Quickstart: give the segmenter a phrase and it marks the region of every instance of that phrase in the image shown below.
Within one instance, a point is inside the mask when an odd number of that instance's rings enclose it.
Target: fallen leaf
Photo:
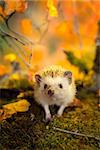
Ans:
[[[75,98],[71,104],[68,106],[73,107],[82,107],[82,103],[79,99]]]
[[[98,104],[98,107],[100,107],[100,104]]]
[[[23,99],[24,100],[20,100],[17,102],[12,103],[4,105],[3,108],[5,109],[12,110],[12,113],[17,112],[24,112],[28,110],[30,105],[30,104],[27,100]]]
[[[18,112],[24,112],[28,111],[30,104],[26,99],[21,99],[23,100],[20,100],[16,102],[4,105],[3,106],[1,110],[0,108],[0,121],[1,121],[12,116],[14,114]]]

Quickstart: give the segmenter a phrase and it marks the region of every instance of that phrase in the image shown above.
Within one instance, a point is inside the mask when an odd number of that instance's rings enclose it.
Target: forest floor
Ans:
[[[44,116],[44,112],[42,108],[37,104],[34,101],[29,111],[21,113],[14,114],[12,117],[2,121],[1,123],[0,130],[0,150],[99,150],[100,148],[100,139],[99,134],[100,130],[100,116],[99,111],[97,106],[98,100],[97,96],[93,93],[89,93],[83,90],[84,91],[81,91],[78,97],[81,99],[82,104],[82,108],[71,108],[65,109],[63,116],[58,118],[56,115],[52,120],[52,121],[47,124],[43,121]],[[86,137],[70,134],[55,130],[55,128],[58,128],[78,133],[94,136],[95,137]],[[34,117],[33,121],[32,121],[30,116],[30,112],[33,112],[35,116]],[[51,109],[52,114],[56,114],[56,110],[54,106]],[[99,138],[99,139],[96,139],[96,137]]]

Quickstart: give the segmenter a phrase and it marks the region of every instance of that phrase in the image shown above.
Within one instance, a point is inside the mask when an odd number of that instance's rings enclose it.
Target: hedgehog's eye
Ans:
[[[59,88],[63,88],[63,85],[61,84],[59,84]]]
[[[47,84],[44,84],[44,89],[48,88],[47,87]]]

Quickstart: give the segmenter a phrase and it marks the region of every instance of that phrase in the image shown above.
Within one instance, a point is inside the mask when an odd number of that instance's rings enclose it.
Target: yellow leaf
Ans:
[[[55,8],[54,4],[53,0],[49,0],[47,1],[47,5],[49,12],[50,16],[53,17],[57,17],[58,15],[58,13],[56,7]]]
[[[24,99],[19,101],[15,103],[14,102],[14,106],[17,112],[23,112],[28,111],[30,104],[27,100]]]
[[[9,61],[12,62],[16,60],[16,55],[12,53],[5,55],[4,59]]]
[[[11,79],[18,80],[20,79],[19,74],[17,73],[15,73],[11,75]]]
[[[1,108],[0,111],[0,121],[1,121],[12,116],[14,114],[18,112],[23,112],[28,111],[30,104],[27,100],[23,99],[21,100],[20,100],[17,102],[12,103],[4,105],[2,110]]]
[[[9,110],[11,112],[13,113],[11,114],[18,112],[24,112],[28,110],[30,105],[30,104],[27,100],[23,99],[21,100],[20,100],[17,102],[16,102],[9,104],[4,105],[3,108]]]

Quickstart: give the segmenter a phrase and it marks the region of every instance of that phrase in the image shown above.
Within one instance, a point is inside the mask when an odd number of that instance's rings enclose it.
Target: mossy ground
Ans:
[[[99,137],[100,126],[99,115],[97,104],[98,99],[95,94],[90,94],[86,92],[82,91],[79,96],[80,97],[83,104],[83,108],[76,108],[66,109],[64,112],[63,116],[59,118],[58,117],[54,117],[54,118],[47,126],[47,124],[43,122],[44,112],[42,108],[34,102],[32,106],[28,112],[22,113],[18,113],[14,115],[10,118],[1,122],[0,146],[0,150],[99,150],[100,148],[99,141],[93,138],[88,138],[69,134],[54,130],[53,127],[55,127],[75,132],[75,131],[80,133],[92,135],[96,137]],[[30,114],[30,110],[31,112],[32,110],[35,115],[35,117],[33,121],[31,121]],[[56,110],[53,106],[51,110],[53,114],[57,111]]]

